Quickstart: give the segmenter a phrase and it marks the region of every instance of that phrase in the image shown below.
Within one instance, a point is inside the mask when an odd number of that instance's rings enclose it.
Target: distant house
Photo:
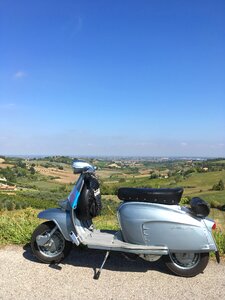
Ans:
[[[165,179],[169,178],[169,170],[164,170],[166,171],[161,171],[159,175],[160,178],[165,178]]]
[[[110,168],[121,168],[121,166],[117,165],[119,164],[113,163],[107,166]]]

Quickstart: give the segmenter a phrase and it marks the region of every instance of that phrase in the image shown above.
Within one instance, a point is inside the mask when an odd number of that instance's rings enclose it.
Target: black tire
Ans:
[[[54,233],[50,239],[48,243],[47,243],[43,246],[39,246],[36,241],[36,237],[39,235],[44,235],[49,232],[56,226],[54,222],[49,221],[44,223],[43,223],[38,226],[33,233],[31,239],[31,245],[32,251],[35,257],[40,261],[44,263],[50,264],[51,263],[58,263],[64,259],[66,257],[67,257],[72,247],[72,243],[65,240],[61,232],[60,232],[58,228]]]
[[[163,257],[164,262],[167,267],[173,274],[184,277],[193,277],[203,272],[207,265],[209,260],[209,253],[171,253],[168,255]]]

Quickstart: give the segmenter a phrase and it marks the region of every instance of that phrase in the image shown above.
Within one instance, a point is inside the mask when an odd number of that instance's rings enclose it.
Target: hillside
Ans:
[[[96,159],[93,158],[88,161],[98,167],[96,173],[100,181],[103,206],[103,211],[101,216],[95,219],[95,223],[97,227],[102,228],[114,229],[118,228],[118,224],[116,220],[116,208],[119,204],[119,200],[116,196],[118,188],[123,186],[132,187],[148,187],[150,188],[175,187],[179,186],[184,188],[182,203],[188,204],[191,197],[198,196],[206,200],[213,208],[218,208],[211,211],[211,216],[217,221],[219,229],[225,232],[225,192],[224,188],[220,190],[215,189],[219,182],[225,183],[225,159],[197,161],[191,160],[162,160],[128,159],[124,160]],[[67,198],[78,176],[73,174],[71,166],[73,158],[63,157],[55,157],[37,158],[32,160],[9,157],[0,157],[0,204],[1,224],[2,228],[14,228],[16,223],[21,224],[21,228],[26,228],[22,235],[27,240],[37,222],[35,215],[38,210],[57,206],[58,201]],[[29,215],[30,221],[29,226],[25,226],[24,219],[24,213]],[[7,236],[0,243],[15,243]],[[17,233],[20,237],[15,239],[22,242],[21,233]],[[7,223],[12,225],[7,227]]]

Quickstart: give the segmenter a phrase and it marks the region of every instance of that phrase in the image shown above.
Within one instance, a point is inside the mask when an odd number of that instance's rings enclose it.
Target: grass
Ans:
[[[218,228],[214,231],[213,232],[220,254],[225,255],[225,212],[223,212],[217,209],[212,209],[211,208],[209,217],[213,219],[216,223],[217,227]]]
[[[221,231],[225,233],[225,212],[221,211],[217,209],[211,209],[210,212],[209,218],[211,218],[215,221],[217,225],[218,231]]]
[[[210,191],[203,193],[197,193],[194,195],[202,198],[209,203],[212,204],[214,203],[215,204],[217,203],[219,205],[214,205],[214,206],[225,205],[225,190],[223,191]]]
[[[93,219],[93,222],[96,228],[101,229],[114,230],[118,230],[119,228],[119,224],[117,218],[117,209],[120,203],[121,203],[115,195],[111,195],[109,196],[104,196],[103,200],[102,201],[102,211],[101,215]]]
[[[216,242],[220,255],[224,256],[225,254],[225,236],[224,232],[223,232],[220,230],[216,230],[214,233],[214,237],[216,241]]]
[[[38,210],[30,208],[25,208],[27,209],[16,211],[8,211],[0,212],[0,245],[17,244],[25,244],[30,241],[31,235],[36,227],[41,221],[37,217]]]
[[[225,182],[225,170],[219,171],[204,173],[192,173],[186,178],[177,182],[171,177],[167,179],[164,178],[160,179],[159,178],[155,179],[149,179],[149,176],[144,177],[140,178],[137,177],[126,179],[126,182],[118,184],[109,184],[109,186],[114,187],[122,186],[133,187],[151,187],[155,188],[162,187],[174,187],[179,186],[184,188],[184,197],[189,196],[191,197],[198,196],[210,203],[213,201],[216,201],[221,204],[225,204],[225,190],[221,191],[213,191],[211,187],[221,179]]]
[[[71,185],[60,184],[41,174],[35,174],[35,178],[17,177],[17,186],[22,187],[22,191],[4,194],[0,192],[0,245],[13,244],[24,244],[30,241],[31,234],[36,226],[42,221],[36,218],[39,210],[51,207],[56,207],[58,201],[67,197],[72,187]],[[215,207],[225,205],[225,191],[212,191],[212,186],[221,179],[225,182],[225,170],[212,172],[198,173],[192,173],[186,178],[179,181],[176,177],[150,179],[148,173],[145,177],[137,173],[132,169],[115,170],[103,169],[96,173],[101,178],[102,190],[106,194],[116,193],[119,186],[136,187],[153,187],[151,188],[184,186],[184,197],[188,197],[198,196],[210,203]],[[100,229],[105,229],[116,230],[120,227],[117,221],[116,210],[120,202],[116,195],[103,195],[103,204],[102,215],[93,220],[96,227]],[[225,254],[225,213],[216,209],[212,209],[210,216],[216,221],[218,228],[214,233],[221,254]],[[124,178],[124,182],[120,181]]]
[[[38,180],[32,181],[26,178],[21,178],[17,179],[17,186],[21,187],[30,188],[36,190],[41,190],[48,191],[55,190],[59,189],[62,184],[56,183],[58,182],[53,181],[46,176],[39,175],[37,179]]]
[[[194,173],[184,180],[178,182],[178,185],[186,187],[185,188],[185,194],[188,195],[194,195],[200,191],[208,194],[208,192],[213,188],[211,187],[221,179],[225,182],[225,170],[222,171],[211,172],[205,173]],[[211,194],[215,194],[215,191],[211,191]]]
[[[0,211],[5,209],[10,210],[18,209],[23,208],[30,207],[38,209],[43,209],[57,206],[57,202],[60,200],[65,199],[68,194],[67,192],[63,192],[35,191],[30,192],[24,191],[22,192],[18,192],[14,194],[6,194],[0,193]]]
[[[40,210],[29,208],[25,209],[16,211],[4,211],[0,212],[0,245],[17,244],[25,244],[29,242],[33,231],[43,220],[38,219],[37,215]],[[117,207],[119,202],[109,198],[104,200],[103,214],[99,216],[94,219],[94,224],[98,229],[119,230],[119,225],[117,219],[115,207]],[[214,233],[215,238],[221,255],[225,255],[225,232],[224,227],[218,226],[218,229]],[[224,214],[219,216],[215,209],[211,215],[220,225],[217,218],[224,218]]]

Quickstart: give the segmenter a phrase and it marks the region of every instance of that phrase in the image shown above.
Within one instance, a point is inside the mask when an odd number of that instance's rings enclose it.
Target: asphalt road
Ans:
[[[183,299],[205,299],[225,299],[225,261],[218,265],[216,262],[211,260],[204,273],[192,278],[182,278],[169,274],[161,262],[150,263],[139,259],[131,261],[126,258],[121,254],[117,253],[112,254],[107,262],[99,280],[93,280],[95,269],[100,266],[104,256],[104,252],[84,249],[74,249],[66,260],[57,267],[39,263],[32,255],[29,247],[9,246],[4,248],[0,249],[0,299],[36,299],[126,299]]]

